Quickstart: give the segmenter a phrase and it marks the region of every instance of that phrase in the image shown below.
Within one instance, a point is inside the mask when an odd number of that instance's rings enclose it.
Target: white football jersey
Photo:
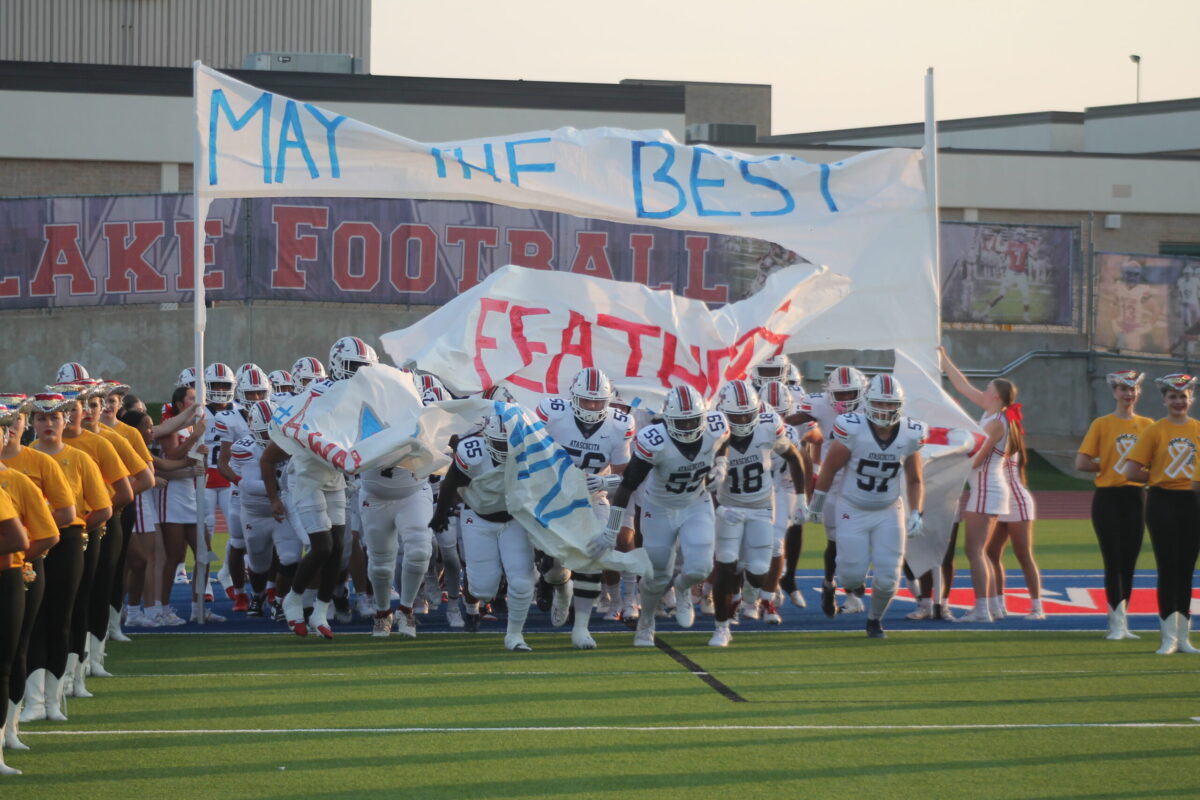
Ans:
[[[772,454],[785,452],[789,446],[786,424],[772,410],[760,413],[758,424],[748,440],[744,451],[739,451],[735,437],[731,436],[724,452],[729,464],[725,479],[717,486],[717,499],[721,505],[751,508],[772,508],[774,485],[771,475],[775,462],[787,463],[780,458],[772,459]]]
[[[609,465],[620,465],[628,463],[630,456],[630,443],[634,435],[633,421],[623,412],[611,407],[603,421],[594,426],[584,426],[576,419],[569,401],[560,397],[549,397],[542,400],[536,408],[536,415],[543,422],[550,437],[570,455],[575,465],[586,473],[603,473]]]
[[[718,450],[728,437],[729,431],[724,415],[719,412],[707,412],[701,420],[702,436],[697,442],[685,445],[676,442],[669,437],[665,423],[659,421],[640,430],[634,440],[634,451],[638,457],[650,463],[654,467],[641,485],[642,497],[655,505],[668,508],[683,508],[689,506],[705,493],[705,479],[711,470]],[[711,502],[705,496],[700,502]]]
[[[782,459],[774,459],[771,470],[773,482],[776,489],[790,492],[795,491],[791,476],[791,471],[787,462]],[[803,446],[801,436],[795,427],[785,423],[785,435],[789,441],[799,449]]]
[[[925,423],[903,416],[901,417],[891,441],[881,442],[864,414],[850,413],[839,416],[833,428],[833,438],[850,449],[850,459],[842,470],[840,498],[861,509],[876,509],[890,506],[900,496],[905,484],[904,460],[921,449],[926,431]]]
[[[486,447],[483,437],[478,435],[467,437],[459,441],[455,451],[455,465],[473,481],[480,477],[496,470],[503,470],[504,465],[495,463]]]
[[[839,415],[832,405],[829,395],[823,392],[810,394],[799,406],[800,411],[813,419],[817,424],[823,437],[829,439],[833,428]]]
[[[217,444],[227,441],[233,443],[252,434],[242,411],[233,408],[218,412],[214,417],[212,426]]]
[[[260,459],[266,447],[253,436],[247,436],[239,439],[232,444],[229,463],[231,469],[241,478],[238,485],[240,495],[244,498],[248,496],[258,496],[263,498],[267,497],[266,488],[261,476]]]

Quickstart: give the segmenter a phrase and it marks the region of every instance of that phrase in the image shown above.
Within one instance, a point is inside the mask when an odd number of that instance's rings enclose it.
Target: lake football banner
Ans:
[[[508,264],[642,283],[716,306],[741,299],[761,287],[768,274],[804,259],[776,245],[755,239],[624,224],[474,202],[339,198],[262,198],[251,200],[217,199],[206,223],[207,287],[210,301],[254,299],[442,305]],[[167,195],[42,198],[0,200],[0,309],[191,302],[192,272],[179,266],[191,263],[191,196]]]

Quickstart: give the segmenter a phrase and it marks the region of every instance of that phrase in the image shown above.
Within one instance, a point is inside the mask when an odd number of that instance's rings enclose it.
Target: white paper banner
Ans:
[[[518,400],[531,407],[545,395],[565,392],[577,371],[590,365],[602,368],[628,401],[637,398],[656,406],[672,385],[688,383],[707,398],[714,395],[726,380],[743,376],[749,366],[775,353],[810,318],[836,303],[847,292],[848,280],[821,268],[793,267],[771,274],[762,292],[712,312],[705,303],[641,285],[560,272],[549,272],[510,265],[406,329],[384,334],[381,339],[387,353],[399,364],[412,363],[439,376],[453,392],[468,395],[500,382],[512,389]]]
[[[205,197],[409,197],[482,201],[616,221],[759,238],[781,245],[853,279],[855,291],[792,345],[806,350],[878,348],[881,343],[907,349],[928,371],[935,369],[938,315],[928,199],[919,151],[899,149],[869,151],[827,164],[809,163],[792,154],[747,154],[716,147],[679,145],[667,132],[567,128],[436,144],[417,142],[313,105],[255,88],[196,63],[197,191]]]
[[[411,374],[387,365],[379,365],[357,371],[352,378],[300,393],[277,407],[270,435],[273,441],[294,457],[314,457],[343,472],[354,474],[364,470],[399,467],[424,477],[446,467],[451,461],[446,442],[453,433],[464,433],[492,408],[492,403],[480,399],[453,401],[429,407],[423,405]]]

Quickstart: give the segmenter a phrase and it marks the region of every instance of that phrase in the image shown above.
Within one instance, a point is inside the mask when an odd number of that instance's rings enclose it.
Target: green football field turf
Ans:
[[[1200,682],[1200,656],[1155,656],[1152,634],[1137,641],[1107,642],[1099,634],[1044,631],[972,632],[948,629],[892,633],[881,643],[857,632],[737,634],[727,650],[706,647],[708,632],[662,634],[663,649],[633,649],[631,634],[598,634],[600,649],[586,654],[571,649],[567,635],[530,635],[533,654],[506,653],[499,634],[427,634],[414,642],[344,634],[332,642],[281,635],[139,635],[131,644],[110,644],[108,666],[118,677],[88,680],[95,698],[70,701],[70,721],[23,726],[31,751],[5,753],[26,775],[0,780],[0,798],[308,798],[735,797],[1041,797],[1200,797]],[[1088,522],[1038,522],[1040,560],[1046,569],[1098,569],[1099,559]],[[802,568],[815,568],[823,538],[814,530]],[[1139,567],[1153,567],[1148,545]]]
[[[109,666],[121,677],[90,680],[94,699],[71,701],[69,722],[25,725],[32,752],[7,754],[27,775],[0,780],[3,798],[317,798],[720,797],[1065,797],[1200,797],[1200,695],[1200,656],[1155,657],[1147,640],[1108,643],[1096,634],[947,632],[893,634],[882,643],[856,633],[741,635],[727,651],[706,647],[707,634],[667,634],[659,638],[692,664],[690,670],[662,649],[634,649],[629,634],[600,635],[600,651],[574,652],[565,635],[531,636],[534,654],[507,654],[498,635],[430,635],[413,642],[346,635],[330,642],[284,636],[140,636],[131,644],[110,646]],[[717,692],[691,670],[701,670],[736,698]]]

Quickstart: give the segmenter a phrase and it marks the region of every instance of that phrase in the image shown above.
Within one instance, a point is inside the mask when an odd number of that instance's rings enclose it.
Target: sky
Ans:
[[[508,0],[498,3],[458,0],[373,0],[371,72],[392,75],[613,83],[629,78],[771,84],[773,134],[916,122],[923,118],[923,79],[927,66],[935,69],[937,118],[942,119],[1041,111],[1082,111],[1085,107],[1135,102],[1137,74],[1129,55],[1141,55],[1141,101],[1200,97],[1200,0],[1039,0],[1009,0],[1003,4],[976,0],[843,0],[839,3],[802,0],[746,0],[742,2],[621,0],[588,3],[569,0]]]

